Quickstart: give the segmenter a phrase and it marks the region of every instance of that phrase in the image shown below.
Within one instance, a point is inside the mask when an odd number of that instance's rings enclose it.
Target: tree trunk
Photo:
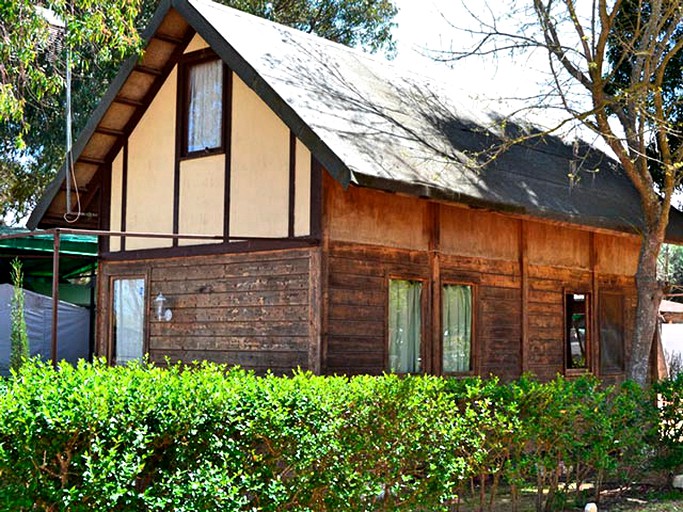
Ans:
[[[663,294],[662,289],[657,279],[657,259],[663,240],[657,234],[656,230],[649,230],[644,233],[641,249],[639,254],[638,269],[636,275],[637,297],[637,305],[633,338],[627,373],[628,377],[643,386],[647,385],[649,379],[650,357],[660,304]]]

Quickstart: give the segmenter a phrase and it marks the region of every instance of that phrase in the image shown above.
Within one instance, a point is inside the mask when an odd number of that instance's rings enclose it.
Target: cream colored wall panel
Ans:
[[[121,150],[112,163],[111,189],[110,204],[110,230],[115,231],[119,231],[121,227],[122,188],[123,182],[123,150]],[[110,237],[109,244],[111,252],[120,250],[120,237]]]
[[[288,233],[289,189],[289,130],[255,93],[248,88],[237,76],[233,74],[233,84],[231,168],[230,236],[286,237]]]
[[[440,232],[441,250],[447,254],[472,257],[481,257],[500,260],[516,261],[519,257],[519,221],[508,217],[484,211],[441,205]]]
[[[195,35],[190,42],[186,48],[184,53],[188,53],[206,48],[210,45],[206,42],[200,35],[196,34]]]
[[[529,221],[527,235],[528,259],[530,265],[542,265],[559,266],[571,268],[590,269],[590,233],[586,231],[573,229],[559,225]]]
[[[307,147],[297,139],[296,144],[295,185],[295,208],[294,212],[295,226],[294,232],[295,236],[304,236],[310,234],[310,212],[311,206],[310,202],[311,178],[311,154]]]
[[[207,157],[188,160],[182,162],[180,168],[179,226],[179,233],[184,234],[222,235],[224,223],[224,208],[225,156],[221,154]],[[180,239],[178,245],[196,245],[206,243],[220,243],[218,241],[184,240]]]
[[[175,112],[177,81],[177,70],[173,70],[129,139],[129,159],[128,164],[126,225],[127,231],[171,233],[173,229],[173,218],[175,123]],[[126,250],[172,246],[172,240],[158,239],[126,238]]]

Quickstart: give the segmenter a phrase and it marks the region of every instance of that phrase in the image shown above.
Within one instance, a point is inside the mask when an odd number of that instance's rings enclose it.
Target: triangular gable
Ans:
[[[143,35],[145,50],[142,57],[133,56],[126,60],[74,144],[73,152],[78,187],[86,191],[84,203],[89,204],[101,188],[95,177],[103,166],[108,165],[120,151],[124,141],[133,131],[195,34],[199,34],[221,58],[282,120],[339,182],[346,186],[350,180],[350,173],[345,165],[277,94],[197,10],[193,4],[183,0],[163,0],[159,6]],[[27,224],[30,229],[41,227],[68,226],[66,221],[55,215],[50,216],[51,211],[63,212],[65,208],[65,184],[66,168],[64,165],[50,184],[32,213]],[[85,219],[77,227],[98,227],[85,213]],[[147,83],[142,83],[138,75],[146,75],[154,78]],[[156,44],[166,45],[151,55],[151,47]],[[133,97],[125,93],[134,89],[142,92]],[[128,113],[116,110],[127,109]],[[102,178],[107,178],[100,172]]]

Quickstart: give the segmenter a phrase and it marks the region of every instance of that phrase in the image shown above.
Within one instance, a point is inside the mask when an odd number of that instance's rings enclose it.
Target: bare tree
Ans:
[[[612,151],[640,196],[643,218],[641,247],[636,275],[637,307],[628,376],[644,385],[648,379],[649,360],[659,306],[663,292],[657,277],[657,257],[665,237],[673,193],[683,178],[683,147],[681,135],[679,94],[671,94],[671,76],[677,69],[680,88],[683,40],[683,0],[512,0],[513,8],[503,12],[514,12],[516,19],[523,19],[514,30],[500,28],[502,19],[490,9],[487,18],[474,14],[479,28],[467,30],[477,39],[471,48],[440,55],[444,59],[459,59],[475,56],[481,57],[526,50],[540,50],[546,53],[550,78],[550,94],[533,96],[534,107],[560,107],[565,113],[565,120],[557,122],[556,129],[570,120],[581,124],[597,134]],[[655,166],[660,170],[661,180],[654,180],[652,170]],[[462,0],[467,6],[480,7],[474,0]],[[583,93],[578,102],[576,92]]]

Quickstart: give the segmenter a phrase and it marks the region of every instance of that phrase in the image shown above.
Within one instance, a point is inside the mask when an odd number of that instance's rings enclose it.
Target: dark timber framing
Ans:
[[[310,219],[309,236],[315,239],[322,239],[323,191],[323,183],[322,176],[323,168],[319,161],[311,154],[311,171],[310,182],[311,186],[310,199]]]
[[[288,210],[288,236],[292,239],[295,235],[295,218],[296,196],[296,136],[290,129],[289,144],[289,187]]]
[[[120,231],[125,232],[126,230],[127,202],[127,198],[128,166],[128,158],[129,154],[128,149],[128,139],[124,142],[123,151],[122,173],[121,186],[121,212]],[[125,252],[126,236],[120,238],[120,250]]]
[[[223,230],[225,243],[229,241],[230,235],[231,184],[232,160],[232,123],[233,101],[233,72],[226,66],[224,66],[223,110],[224,114],[224,118],[223,122],[224,130],[225,161],[224,162],[224,225]]]

